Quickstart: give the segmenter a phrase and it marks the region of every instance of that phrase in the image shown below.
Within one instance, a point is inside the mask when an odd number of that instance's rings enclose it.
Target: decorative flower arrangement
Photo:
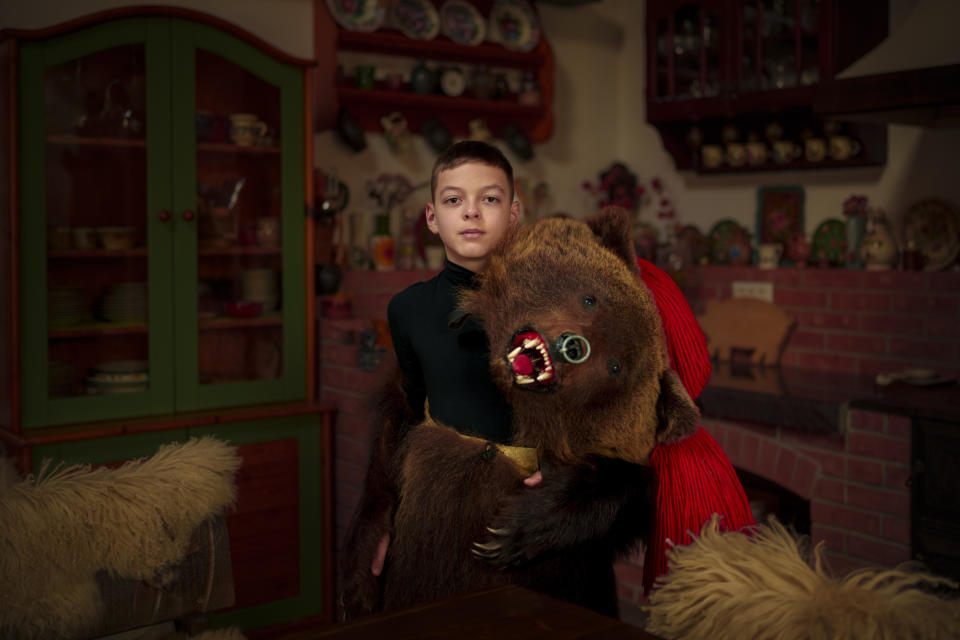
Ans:
[[[597,209],[610,205],[620,206],[632,213],[637,224],[636,214],[653,199],[657,207],[657,219],[673,219],[676,215],[672,201],[660,179],[655,176],[650,182],[650,192],[623,163],[617,162],[600,174],[598,182],[584,181],[581,186],[588,194],[596,198]]]
[[[842,211],[844,216],[849,217],[854,216],[864,218],[868,217],[868,200],[867,196],[859,195],[850,195],[844,202]]]
[[[636,175],[629,170],[625,164],[616,162],[599,175],[599,182],[595,184],[588,180],[583,182],[582,186],[585,191],[597,199],[597,207],[602,208],[609,205],[620,206],[631,212],[637,212],[641,206],[646,190],[639,182]]]

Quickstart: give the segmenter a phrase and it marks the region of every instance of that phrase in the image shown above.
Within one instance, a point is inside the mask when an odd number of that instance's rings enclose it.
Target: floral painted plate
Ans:
[[[733,264],[738,265],[745,264],[751,259],[749,241],[746,230],[734,220],[727,219],[717,222],[711,229],[707,237],[710,249],[709,258],[711,264]]]
[[[486,32],[486,25],[482,16],[473,5],[464,0],[446,0],[440,10],[441,32],[455,42],[467,45],[477,45],[483,42]]]
[[[327,6],[332,16],[339,25],[347,30],[369,32],[379,29],[383,23],[386,13],[384,0],[326,0]]]
[[[813,236],[813,247],[812,256],[814,260],[824,260],[830,264],[835,265],[843,265],[846,248],[846,224],[840,219],[829,219],[822,222],[815,230]]]
[[[531,50],[538,44],[540,36],[539,24],[533,8],[527,0],[496,0],[491,10],[489,19],[491,39],[501,43],[505,48],[517,51],[526,52]]]
[[[429,0],[396,0],[391,8],[391,24],[409,37],[422,40],[430,40],[436,37],[440,30],[440,20],[436,8]]]

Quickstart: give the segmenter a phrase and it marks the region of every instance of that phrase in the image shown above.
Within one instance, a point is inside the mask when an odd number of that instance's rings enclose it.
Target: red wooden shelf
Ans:
[[[99,323],[81,324],[68,328],[58,328],[49,330],[49,339],[79,338],[137,334],[147,333],[148,327],[145,323]]]
[[[367,90],[343,86],[339,91],[341,104],[345,106],[390,104],[396,110],[411,109],[420,109],[438,112],[460,111],[476,113],[480,112],[499,115],[512,115],[516,117],[540,117],[547,111],[544,105],[525,105],[509,100],[484,100],[467,97],[453,97],[437,94],[420,94],[409,92],[371,89]]]
[[[460,44],[441,36],[431,40],[420,40],[408,37],[398,32],[381,31],[365,32],[340,30],[338,45],[339,50],[346,50],[391,55],[400,55],[438,60],[466,62],[474,64],[483,63],[490,65],[534,69],[543,66],[547,61],[546,55],[539,49],[528,52],[513,51],[495,43],[484,43],[474,46]]]
[[[197,151],[220,153],[236,153],[260,155],[279,155],[281,150],[280,146],[242,146],[230,143],[197,142]]]
[[[283,250],[279,247],[269,247],[246,246],[242,247],[218,248],[199,248],[198,255],[202,257],[226,257],[259,256],[269,256],[273,255],[280,256]]]
[[[51,259],[106,259],[145,258],[147,255],[147,248],[136,248],[127,250],[67,250],[49,251],[47,255]]]
[[[146,149],[146,141],[142,138],[89,137],[85,136],[69,135],[48,135],[47,140],[48,144],[68,146],[109,147],[138,148]]]
[[[200,319],[199,324],[199,330],[215,330],[245,328],[260,327],[278,326],[282,325],[282,316],[279,314],[272,314],[249,318],[242,318],[220,317],[208,319]]]

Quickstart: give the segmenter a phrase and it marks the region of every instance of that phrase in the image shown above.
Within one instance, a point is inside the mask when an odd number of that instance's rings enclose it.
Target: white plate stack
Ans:
[[[268,268],[255,268],[241,271],[241,281],[242,299],[246,301],[253,301],[262,303],[264,312],[269,312],[275,309],[279,301],[279,296],[277,286],[277,272]]]
[[[108,322],[126,323],[147,322],[147,286],[145,282],[125,282],[110,285],[106,291],[101,302],[100,313],[101,317]]]
[[[48,323],[50,328],[63,328],[76,325],[89,316],[89,312],[84,303],[82,290],[78,288],[57,288],[48,291]]]

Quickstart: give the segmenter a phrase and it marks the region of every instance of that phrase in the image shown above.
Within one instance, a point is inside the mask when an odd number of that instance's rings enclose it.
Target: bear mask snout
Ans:
[[[515,384],[521,388],[535,390],[547,390],[557,383],[557,372],[554,359],[562,359],[574,364],[583,362],[590,356],[590,343],[582,336],[566,332],[561,334],[553,346],[538,332],[529,328],[523,328],[516,332],[505,357],[506,362],[513,374]]]

